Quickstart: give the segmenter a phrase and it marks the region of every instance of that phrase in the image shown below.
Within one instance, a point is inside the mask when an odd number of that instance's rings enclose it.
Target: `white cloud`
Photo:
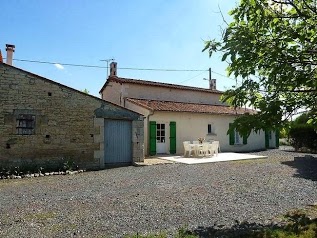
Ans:
[[[57,69],[62,70],[64,70],[64,66],[60,65],[62,64],[55,63],[54,65]]]

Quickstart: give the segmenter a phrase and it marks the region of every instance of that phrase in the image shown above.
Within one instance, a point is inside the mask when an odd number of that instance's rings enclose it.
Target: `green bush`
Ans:
[[[312,152],[316,152],[317,144],[317,135],[316,131],[312,125],[306,124],[295,124],[297,125],[292,125],[292,126],[289,132],[290,141],[290,145],[294,147],[296,151],[304,147],[311,151]]]
[[[72,159],[68,158],[61,158],[56,164],[52,164],[48,162],[41,164],[41,165],[30,162],[23,162],[18,165],[11,163],[13,162],[7,161],[2,161],[0,164],[0,179],[3,178],[7,178],[7,177],[12,175],[24,177],[27,174],[32,174],[36,173],[41,174],[48,172],[65,172],[68,170],[72,171],[80,169],[79,168],[79,167]]]
[[[287,138],[288,136],[288,128],[284,128],[286,127],[280,129],[280,135],[279,133],[280,136],[278,137],[283,138]]]

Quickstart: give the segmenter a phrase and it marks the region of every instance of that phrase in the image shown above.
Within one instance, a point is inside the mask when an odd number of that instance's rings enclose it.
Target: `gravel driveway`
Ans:
[[[182,226],[188,226],[189,228],[210,227],[216,224],[229,227],[234,224],[235,220],[253,222],[264,224],[271,222],[273,218],[295,208],[303,208],[308,205],[317,203],[317,159],[305,157],[301,154],[276,150],[255,153],[262,155],[268,155],[269,159],[225,162],[193,165],[177,164],[169,164],[138,167],[123,167],[94,172],[90,172],[74,175],[65,175],[13,180],[0,180],[0,237],[121,237],[127,234],[145,234],[154,232],[165,231],[172,233]]]

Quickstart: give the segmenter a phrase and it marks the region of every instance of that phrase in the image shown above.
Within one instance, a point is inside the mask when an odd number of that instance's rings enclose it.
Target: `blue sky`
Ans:
[[[202,79],[208,77],[208,72],[171,72],[124,70],[119,68],[205,69],[211,67],[212,71],[225,75],[226,63],[221,62],[221,55],[216,55],[210,59],[207,52],[201,52],[204,46],[204,40],[216,38],[220,38],[221,33],[220,29],[226,27],[219,12],[219,6],[228,21],[231,20],[226,13],[236,5],[235,0],[133,0],[53,0],[1,0],[1,7],[2,25],[0,33],[0,47],[4,58],[6,54],[5,47],[6,42],[17,46],[13,58],[33,60],[90,65],[106,66],[106,63],[99,60],[114,58],[118,65],[118,76],[139,79],[201,87],[208,87],[208,81]],[[53,65],[13,61],[15,66],[48,78],[79,90],[88,89],[92,95],[99,96],[99,91],[106,79],[107,75],[106,69],[75,67],[68,66],[58,67]],[[234,85],[235,81],[213,73],[212,77],[217,79],[217,86],[218,90],[224,90]]]

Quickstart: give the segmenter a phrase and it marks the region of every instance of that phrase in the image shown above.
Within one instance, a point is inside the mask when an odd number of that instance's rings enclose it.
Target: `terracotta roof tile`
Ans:
[[[163,87],[179,89],[195,91],[201,91],[211,93],[221,94],[224,93],[218,90],[214,90],[203,88],[194,87],[181,85],[165,83],[149,81],[137,79],[124,78],[115,76],[112,76],[107,79],[107,80],[100,91],[100,94],[109,82],[125,83],[138,84],[155,86],[159,87]]]
[[[152,100],[142,99],[127,98],[126,100],[145,108],[156,111],[162,111],[181,112],[185,112],[202,113],[211,114],[234,115],[241,115],[247,113],[253,114],[257,112],[255,110],[240,108],[235,109],[229,106],[217,105],[202,104],[192,103],[177,102],[167,101]]]

